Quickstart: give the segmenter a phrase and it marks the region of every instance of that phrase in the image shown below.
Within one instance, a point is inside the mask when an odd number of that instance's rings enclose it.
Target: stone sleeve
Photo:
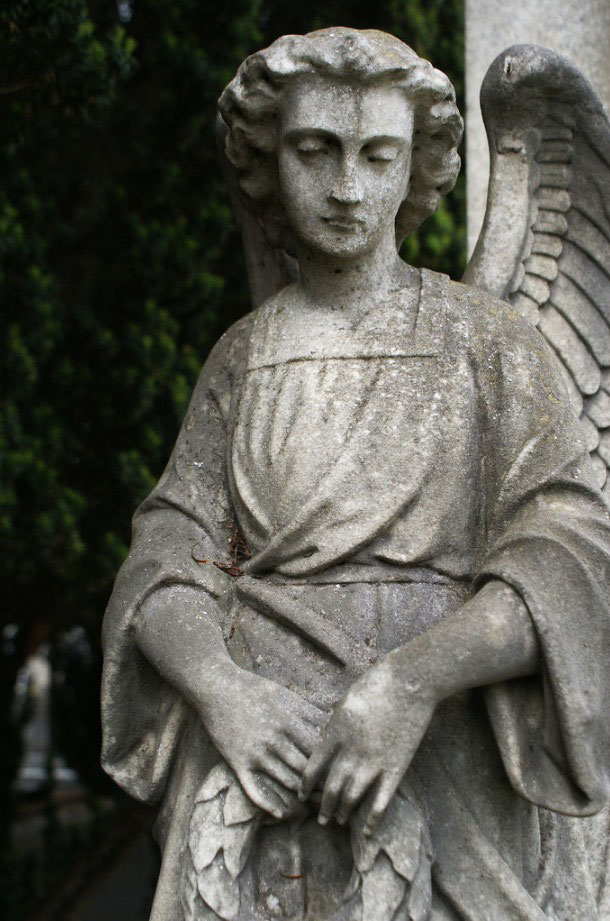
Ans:
[[[143,656],[134,642],[134,627],[146,602],[156,590],[180,584],[201,592],[204,605],[222,621],[228,577],[212,563],[227,560],[227,546],[233,515],[226,479],[226,433],[234,366],[244,347],[244,320],[218,343],[203,368],[169,463],[156,488],[134,514],[131,550],[118,575],[103,623],[104,663],[102,682],[103,767],[119,785],[140,801],[155,802],[162,797],[188,711],[186,703]]]
[[[542,653],[541,674],[492,686],[486,693],[488,710],[507,775],[517,792],[539,806],[571,815],[589,815],[603,807],[610,788],[610,721],[607,714],[610,695],[610,523],[607,509],[596,487],[585,445],[562,384],[544,345],[535,334],[513,327],[498,349],[493,386],[484,384],[493,395],[488,403],[490,427],[486,450],[488,492],[486,541],[477,578],[478,585],[491,578],[502,579],[522,597],[532,617]]]

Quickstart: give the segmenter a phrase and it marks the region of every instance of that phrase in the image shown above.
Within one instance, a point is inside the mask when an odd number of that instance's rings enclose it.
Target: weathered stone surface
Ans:
[[[605,0],[516,0],[466,0],[466,128],[468,219],[468,236],[470,252],[474,249],[484,219],[489,171],[488,146],[479,104],[479,92],[484,77],[493,60],[509,46],[520,43],[535,44],[549,48],[573,61],[593,86],[610,113],[610,3]]]
[[[267,226],[267,240],[255,252],[281,247],[297,257],[300,276],[227,331],[204,366],[168,468],[134,518],[134,539],[105,617],[104,767],[131,795],[160,804],[158,836],[164,857],[152,921],[270,921],[275,918],[308,921],[599,921],[595,866],[603,851],[584,846],[583,818],[601,810],[608,796],[610,660],[610,523],[584,437],[558,368],[539,334],[506,300],[400,262],[395,244],[428,215],[456,180],[461,123],[449,81],[396,39],[380,33],[337,29],[283,39],[247,60],[220,99],[228,154],[245,202]],[[557,258],[549,220],[535,252],[516,247],[504,263],[528,261],[509,293],[529,298],[538,310],[562,268],[533,257]],[[606,406],[598,393],[607,371],[583,364],[584,399],[600,459]],[[561,195],[541,207],[571,223]],[[518,288],[528,275],[541,283]]]

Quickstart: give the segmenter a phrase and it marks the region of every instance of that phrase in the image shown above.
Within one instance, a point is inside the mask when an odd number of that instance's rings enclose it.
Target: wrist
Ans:
[[[492,580],[485,585],[460,609],[405,645],[392,651],[385,660],[397,670],[397,684],[408,682],[411,689],[437,702],[465,690],[532,674],[537,669],[539,653],[538,642],[528,610],[519,595],[506,584],[498,580]]]
[[[235,694],[239,696],[244,673],[228,656],[220,655],[205,663],[205,668],[201,668],[195,680],[191,682],[190,701],[200,713],[209,713],[211,708],[220,701],[225,702]]]
[[[445,667],[445,663],[424,634],[397,648],[390,653],[385,660],[394,672],[396,688],[407,690],[409,695],[416,694],[431,701],[435,705],[453,692]]]

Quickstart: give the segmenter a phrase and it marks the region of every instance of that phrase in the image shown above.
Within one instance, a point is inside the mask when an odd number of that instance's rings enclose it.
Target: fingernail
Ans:
[[[323,826],[327,825],[329,821],[329,817],[321,814],[319,814],[318,819],[318,823],[322,826]]]
[[[305,802],[307,798],[306,794],[303,790],[299,790],[298,794],[298,798],[300,802]]]

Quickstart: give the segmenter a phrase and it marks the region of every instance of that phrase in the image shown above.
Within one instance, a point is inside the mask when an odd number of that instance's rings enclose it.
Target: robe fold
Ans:
[[[137,649],[133,633],[152,593],[167,589],[192,591],[217,619],[235,661],[329,709],[370,662],[459,610],[487,582],[507,583],[518,593],[532,617],[542,654],[540,674],[457,695],[441,704],[405,780],[404,803],[417,802],[430,832],[432,871],[431,919],[435,921],[593,921],[600,917],[582,833],[590,816],[605,806],[610,786],[610,522],[560,375],[542,338],[509,305],[424,270],[415,307],[392,302],[357,319],[329,320],[328,336],[313,335],[284,292],[235,325],[217,344],[204,367],[168,466],[155,490],[134,516],[132,549],[119,575],[104,623],[104,768],[134,797],[162,804],[158,826],[164,861],[152,918],[157,921],[186,919],[180,869],[195,805],[208,802],[198,792],[220,758],[190,708]],[[303,895],[280,915],[258,892],[242,893],[240,908],[206,906],[196,918],[314,918],[316,862],[305,853]],[[213,564],[227,560],[227,540],[237,526],[252,554],[241,575],[231,576]],[[364,882],[360,907],[336,910],[335,918],[379,920],[362,914],[367,896]],[[342,880],[344,847],[337,838],[328,852]],[[387,853],[400,844],[397,818]],[[387,917],[409,918],[403,902]],[[268,834],[270,854],[282,836]]]

